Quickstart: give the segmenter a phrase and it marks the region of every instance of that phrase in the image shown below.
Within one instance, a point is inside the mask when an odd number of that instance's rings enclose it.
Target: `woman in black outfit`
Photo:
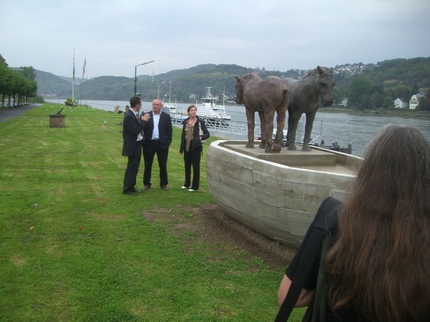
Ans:
[[[183,123],[182,136],[181,135],[180,155],[184,155],[185,177],[185,182],[181,189],[186,189],[192,186],[188,191],[192,192],[199,189],[200,173],[200,165],[202,150],[202,140],[205,140],[209,138],[210,134],[206,127],[205,122],[197,117],[197,108],[195,105],[191,105],[186,109],[189,116]],[[193,180],[191,185],[191,166],[193,169]]]
[[[383,127],[370,143],[367,148],[350,196],[339,209],[337,216],[338,221],[332,230],[333,244],[323,256],[322,264],[326,273],[325,288],[320,289],[326,296],[327,301],[325,321],[418,322],[430,321],[430,143],[415,129],[408,126],[388,124]],[[307,247],[315,247],[306,236],[299,250],[288,267],[280,286],[278,294],[279,305],[283,302],[295,277],[302,273],[296,269],[301,256],[305,257]],[[310,273],[296,303],[296,307],[310,305],[316,291],[320,262],[315,259]],[[310,233],[316,227],[311,226]]]

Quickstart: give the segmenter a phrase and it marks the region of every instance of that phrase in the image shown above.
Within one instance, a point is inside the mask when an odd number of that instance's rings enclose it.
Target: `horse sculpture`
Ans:
[[[267,153],[282,151],[280,143],[282,138],[287,108],[290,97],[290,92],[285,82],[278,77],[270,76],[263,80],[257,73],[251,73],[236,77],[236,104],[245,104],[248,130],[248,143],[244,146],[247,148],[253,148],[254,144],[255,112],[258,112],[261,126],[261,139],[260,148],[264,148]],[[277,113],[277,130],[273,146],[272,145],[273,123],[275,110]]]
[[[303,142],[302,151],[311,151],[309,144],[314,119],[319,106],[318,98],[321,98],[321,103],[325,106],[330,106],[333,102],[333,89],[334,85],[333,76],[333,69],[319,66],[307,74],[301,80],[285,79],[285,82],[288,86],[291,92],[291,97],[288,108],[288,123],[287,142],[288,150],[296,150],[295,142],[296,136],[297,126],[302,114],[306,113],[306,118],[305,133]]]

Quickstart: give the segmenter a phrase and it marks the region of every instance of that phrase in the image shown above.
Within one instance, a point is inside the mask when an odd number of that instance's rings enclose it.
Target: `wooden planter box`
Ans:
[[[50,116],[50,126],[51,128],[56,127],[64,127],[65,125],[65,119],[66,115],[57,114],[48,115]]]

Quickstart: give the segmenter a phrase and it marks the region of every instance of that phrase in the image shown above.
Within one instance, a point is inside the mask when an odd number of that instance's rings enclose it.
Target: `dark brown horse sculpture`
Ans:
[[[248,129],[248,142],[245,147],[248,148],[254,148],[255,111],[259,113],[261,128],[261,139],[260,148],[264,148],[266,152],[281,152],[281,147],[280,142],[282,138],[285,122],[286,112],[290,97],[290,92],[287,85],[281,78],[270,76],[263,80],[257,73],[251,73],[236,77],[236,104],[245,104]],[[272,145],[273,123],[275,110],[277,114],[277,130],[273,146]]]
[[[333,102],[333,89],[334,85],[333,76],[333,69],[319,66],[307,74],[301,80],[289,79],[285,79],[285,82],[288,86],[291,92],[291,97],[288,108],[288,115],[289,113],[288,123],[287,142],[288,150],[297,150],[295,145],[297,126],[302,114],[306,113],[306,118],[305,133],[303,142],[302,151],[310,151],[309,143],[314,120],[319,104],[318,100],[321,98],[321,103],[325,106],[330,106]]]

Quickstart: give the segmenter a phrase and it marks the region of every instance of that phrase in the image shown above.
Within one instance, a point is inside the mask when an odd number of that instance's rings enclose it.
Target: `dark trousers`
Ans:
[[[142,152],[142,147],[141,142],[137,142],[135,146],[135,148],[132,155],[128,157],[128,161],[126,170],[124,175],[123,190],[124,191],[131,191],[134,187],[136,183],[136,179],[140,164]]]
[[[193,178],[192,182],[191,189],[197,190],[199,189],[200,173],[200,164],[201,158],[202,148],[201,146],[194,149],[190,146],[190,151],[184,151],[185,178],[184,186],[189,187],[191,182],[191,166],[193,170]]]
[[[143,149],[145,169],[144,170],[143,184],[146,185],[151,186],[151,178],[152,166],[155,154],[157,154],[157,157],[160,170],[159,174],[160,182],[160,186],[164,186],[168,184],[167,167],[168,149],[162,149],[159,144],[159,140],[152,140],[149,144],[145,145]]]

